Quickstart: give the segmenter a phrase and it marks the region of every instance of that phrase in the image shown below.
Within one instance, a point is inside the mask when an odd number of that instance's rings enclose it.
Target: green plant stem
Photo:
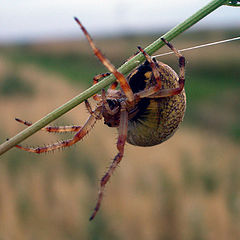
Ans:
[[[0,155],[7,151],[27,138],[51,122],[58,118],[90,97],[115,81],[115,78],[112,74],[103,80],[89,88],[66,103],[47,115],[32,125],[22,131],[7,141],[0,145]],[[227,0],[213,0],[205,6],[187,19],[185,21],[178,25],[162,36],[169,41],[176,37],[181,33],[186,30],[206,16],[222,5],[226,4]],[[133,70],[139,64],[145,60],[143,54],[138,54],[132,58],[124,64],[118,69],[121,73],[126,74]],[[163,41],[159,38],[145,49],[145,50],[150,56],[164,45]]]

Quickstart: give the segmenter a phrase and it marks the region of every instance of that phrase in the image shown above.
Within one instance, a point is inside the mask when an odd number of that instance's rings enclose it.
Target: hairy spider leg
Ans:
[[[103,104],[108,113],[108,114],[113,115],[117,113],[119,109],[119,107],[115,108],[112,110],[109,105],[107,101],[105,89],[102,89],[102,94],[101,96]]]
[[[171,89],[163,89],[157,92],[156,95],[149,96],[149,98],[155,98],[166,97],[176,95],[180,93],[183,89],[185,84],[185,57],[170,43],[165,39],[163,38],[160,39],[175,53],[175,54],[178,58],[179,66],[179,87]]]
[[[81,128],[81,126],[77,126],[73,125],[74,126],[48,126],[41,129],[41,130],[53,133],[59,133],[72,132],[76,132],[80,130]],[[27,126],[31,126],[32,124],[31,122],[22,120],[18,118],[15,118],[16,121],[23,124]]]
[[[157,68],[157,64],[156,61],[153,60],[139,45],[138,48],[144,55],[147,61],[149,62],[150,66],[152,69],[153,74],[155,79],[157,83],[155,86],[155,90],[157,90],[161,89],[162,84],[161,81],[159,72]]]
[[[144,55],[146,59],[149,63],[153,73],[155,79],[157,83],[155,86],[145,90],[139,92],[135,94],[135,98],[137,96],[141,98],[147,97],[155,93],[160,89],[161,89],[162,84],[161,81],[160,74],[157,68],[158,65],[154,57],[153,60],[146,52],[146,51],[139,46],[138,47],[138,48]]]
[[[77,18],[75,16],[75,21],[77,22],[87,39],[94,53],[103,64],[116,78],[120,84],[120,85],[126,96],[129,102],[133,102],[134,100],[134,95],[126,79],[122,73],[118,72],[116,68],[112,65],[108,59],[104,57],[100,50],[96,47],[91,38],[89,34],[85,28]]]
[[[110,75],[112,73],[105,73],[97,75],[93,78],[94,85],[99,82],[100,79]],[[118,83],[116,80],[115,82],[111,84],[110,89],[116,89],[116,88],[118,84]]]
[[[154,87],[142,91],[135,94],[137,96],[141,98],[147,97],[150,98],[158,98],[167,97],[179,94],[183,89],[184,88],[185,80],[185,58],[173,45],[163,38],[161,38],[164,43],[173,51],[178,58],[179,60],[179,69],[180,67],[179,76],[179,87],[171,89],[164,89],[158,90]],[[147,55],[147,53],[145,51],[140,49],[143,53],[146,57]],[[157,67],[157,62],[156,63],[155,67],[156,65]],[[156,61],[157,60],[154,60],[152,61]]]
[[[90,115],[94,114],[94,111],[92,111],[92,108],[88,100],[86,100],[84,101],[87,111],[88,111]]]
[[[79,126],[74,125],[70,126],[48,126],[41,129],[40,130],[52,133],[60,133],[73,132],[77,132],[83,127]],[[30,121],[22,120],[18,118],[15,118],[16,121],[23,124],[27,126],[31,126],[33,124]],[[89,113],[92,114],[93,112],[91,107],[88,101],[86,99],[85,101],[85,105]]]
[[[111,84],[110,89],[115,90],[118,85],[118,82],[116,80],[115,82]]]
[[[112,73],[104,73],[102,74],[96,75],[93,79],[93,85],[97,84],[101,78],[103,78],[110,75]]]
[[[97,75],[93,78],[93,85],[97,84],[99,81],[101,79],[105,77],[110,75],[112,73],[105,73]],[[97,94],[95,94],[94,96],[93,94],[93,99],[96,101],[101,101],[101,95]],[[112,90],[116,89],[116,88],[118,84],[118,83],[116,80],[115,82],[111,84],[110,89],[114,89]]]
[[[102,114],[102,106],[99,106],[94,110],[86,122],[83,126],[71,139],[65,140],[49,145],[41,147],[35,147],[37,148],[31,147],[24,147],[20,145],[16,145],[15,147],[29,152],[38,153],[38,154],[46,152],[53,151],[60,148],[68,147],[74,144],[79,141],[85,136],[86,136],[88,132],[92,129],[97,120],[101,118]]]
[[[100,188],[99,190],[97,202],[94,210],[89,220],[93,220],[97,213],[100,207],[103,197],[103,193],[106,185],[114,171],[122,159],[124,151],[124,146],[126,141],[127,135],[128,119],[128,115],[125,104],[123,102],[121,105],[120,119],[119,132],[119,134],[117,144],[118,153],[115,157],[113,161],[108,170],[102,178],[100,184]]]
[[[93,78],[93,85],[97,84],[99,81],[101,79],[105,77],[110,75],[110,73],[105,73],[97,75]],[[101,95],[98,94],[94,94],[93,97],[94,100],[97,101],[101,101]]]

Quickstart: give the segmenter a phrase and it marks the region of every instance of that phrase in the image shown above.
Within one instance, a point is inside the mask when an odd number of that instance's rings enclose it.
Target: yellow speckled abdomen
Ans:
[[[128,122],[127,142],[134,145],[141,146],[151,146],[159,144],[168,139],[173,135],[179,126],[183,119],[186,107],[186,97],[184,89],[180,94],[168,97],[156,98],[146,98],[144,102],[148,101],[147,107],[144,110],[137,118],[130,119]],[[161,74],[162,89],[173,88],[178,87],[178,76],[173,69],[164,63],[158,62],[159,66],[159,70]],[[142,107],[141,100],[138,105],[138,109]]]

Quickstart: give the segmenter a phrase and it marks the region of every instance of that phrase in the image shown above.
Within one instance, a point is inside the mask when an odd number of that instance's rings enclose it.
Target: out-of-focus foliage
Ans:
[[[100,121],[85,140],[66,150],[39,156],[14,149],[1,157],[0,170],[0,239],[65,239],[126,239],[211,240],[240,239],[240,150],[239,146],[240,136],[239,122],[240,118],[240,81],[239,54],[240,46],[238,42],[184,53],[187,60],[186,73],[187,111],[184,123],[173,138],[163,144],[150,148],[142,148],[126,145],[125,157],[108,185],[102,207],[95,220],[89,224],[88,220],[96,200],[99,180],[116,153],[116,129],[109,129]],[[62,104],[92,84],[93,75],[107,71],[93,55],[87,43],[74,41],[21,46],[2,47],[0,57],[0,104],[1,114],[0,137],[3,140],[14,135],[24,127],[14,121],[14,117],[35,121]],[[145,46],[156,37],[150,36],[129,36],[117,39],[94,40],[110,60],[117,66],[136,51],[136,45]],[[231,32],[218,32],[214,33],[205,32],[187,34],[172,42],[178,49],[225,38],[235,34]],[[82,125],[88,116],[83,106],[79,106],[52,125],[75,124]],[[40,145],[71,137],[67,135],[46,134],[42,132],[35,135],[22,144],[33,145]],[[176,56],[171,56],[158,59],[174,67],[178,71]],[[169,51],[166,47],[162,52]]]

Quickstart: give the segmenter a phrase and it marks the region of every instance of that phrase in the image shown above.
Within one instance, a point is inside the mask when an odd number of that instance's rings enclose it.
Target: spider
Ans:
[[[118,151],[106,173],[101,179],[97,202],[94,210],[89,220],[94,219],[100,207],[103,197],[103,193],[106,185],[115,169],[123,158],[125,142],[138,146],[151,146],[159,144],[166,140],[173,135],[182,121],[184,116],[186,105],[186,98],[184,89],[185,75],[185,59],[179,51],[170,43],[163,38],[162,40],[175,54],[178,58],[179,64],[179,77],[171,67],[151,57],[140,47],[138,47],[139,51],[145,56],[146,61],[125,78],[124,75],[117,71],[107,58],[104,57],[100,50],[96,47],[87,31],[77,18],[74,19],[80,27],[87,39],[95,55],[111,73],[106,73],[98,75],[93,78],[93,84],[95,84],[104,77],[113,74],[117,80],[109,87],[107,91],[103,89],[101,94],[96,94],[92,97],[96,102],[96,107],[93,111],[90,104],[86,99],[85,104],[90,115],[83,126],[70,126],[46,127],[41,129],[50,132],[77,132],[73,138],[42,147],[24,147],[16,144],[16,147],[29,152],[40,153],[46,152],[70,146],[81,140],[93,127],[97,120],[104,119],[104,123],[110,127],[118,128],[118,134],[117,147]],[[30,122],[21,120],[16,118],[17,121],[26,125],[31,126]],[[119,82],[120,90],[116,89]]]

